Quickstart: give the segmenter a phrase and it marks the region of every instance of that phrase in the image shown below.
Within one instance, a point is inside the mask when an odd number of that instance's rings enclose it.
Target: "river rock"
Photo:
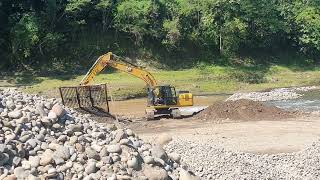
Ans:
[[[28,178],[29,173],[26,171],[25,171],[23,167],[18,167],[14,169],[14,174],[17,178],[18,179],[26,179],[27,176]]]
[[[31,166],[32,167],[37,168],[39,166],[40,162],[40,157],[38,156],[29,156],[29,163]]]
[[[146,165],[143,170],[143,174],[149,179],[147,180],[167,180],[169,177],[167,171],[161,168],[156,166],[154,167],[147,165]]]
[[[147,156],[143,158],[144,162],[147,164],[153,164],[154,162],[154,158],[150,156]]]
[[[55,156],[63,159],[66,160],[70,158],[70,153],[69,148],[63,146],[59,146],[56,151],[55,151],[53,155]]]
[[[85,151],[88,157],[88,158],[93,159],[99,160],[100,158],[99,154],[93,149],[89,147],[88,148],[87,147]]]
[[[71,131],[75,133],[76,132],[81,132],[83,127],[84,126],[80,125],[70,124],[68,127]]]
[[[56,117],[61,117],[65,115],[66,112],[65,111],[63,107],[58,104],[55,104],[52,108],[52,112],[53,112],[58,116]]]
[[[97,171],[96,164],[95,162],[89,162],[87,166],[85,168],[85,172],[88,174],[95,173]]]
[[[52,162],[53,151],[50,149],[49,149],[45,150],[45,151],[41,157],[40,161],[40,165],[45,166]]]
[[[115,144],[117,145],[108,145],[107,147],[107,151],[110,153],[120,153],[121,152],[121,148],[119,144]]]
[[[132,159],[127,161],[127,164],[129,168],[132,168],[136,170],[139,168],[139,164],[137,159],[138,158],[134,157]]]
[[[116,131],[115,137],[113,141],[115,143],[117,143],[121,141],[119,140],[126,138],[127,136],[123,129],[119,129],[117,130]]]
[[[23,115],[21,110],[14,110],[16,111],[12,111],[8,113],[8,115],[10,118],[17,119],[22,117],[22,115]]]
[[[165,151],[161,146],[157,145],[156,145],[152,147],[151,150],[152,156],[159,158],[165,161],[167,160],[167,155]]]
[[[9,100],[10,101],[6,101],[6,103],[5,103],[7,108],[10,109],[15,109],[16,106],[15,105],[13,101]]]
[[[170,159],[174,160],[174,161],[179,163],[181,159],[181,156],[179,154],[175,153],[171,153],[168,155]]]

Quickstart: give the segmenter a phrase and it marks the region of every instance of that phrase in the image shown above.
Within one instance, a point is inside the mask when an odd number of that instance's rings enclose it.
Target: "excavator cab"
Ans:
[[[178,104],[178,99],[177,97],[175,88],[171,86],[165,85],[163,86],[157,86],[152,88],[148,88],[148,106],[153,106],[157,107],[161,106],[174,106]]]
[[[176,91],[175,87],[167,85],[162,85],[164,86],[156,86],[152,88],[148,88],[148,107],[146,110],[147,119],[154,119],[155,115],[170,115],[174,118],[178,118],[182,117],[180,112],[179,107],[192,106],[193,106],[193,98],[192,94],[188,91],[182,91],[178,93]]]

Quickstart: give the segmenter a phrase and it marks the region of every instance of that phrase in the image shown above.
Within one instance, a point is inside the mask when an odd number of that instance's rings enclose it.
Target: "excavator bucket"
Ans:
[[[64,105],[72,108],[80,108],[84,109],[91,108],[97,108],[102,109],[107,112],[109,112],[109,108],[107,92],[107,85],[105,84],[101,84],[99,85],[82,86],[64,87],[60,87],[59,89],[61,98]]]

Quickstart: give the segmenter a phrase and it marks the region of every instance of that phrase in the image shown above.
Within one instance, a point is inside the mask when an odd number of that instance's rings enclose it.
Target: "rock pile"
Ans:
[[[306,87],[288,88],[284,88],[274,89],[268,92],[260,92],[240,93],[236,93],[229,97],[226,101],[233,101],[241,99],[246,99],[256,101],[266,101],[283,100],[296,99],[302,96],[303,95],[297,92],[304,92],[316,89],[319,87],[312,86],[310,87]]]
[[[221,148],[216,147],[210,140],[205,142],[199,142],[195,143],[194,141],[187,139],[178,139],[169,143],[165,148],[168,152],[173,151],[181,154],[181,161],[189,164],[192,171],[203,179],[251,179],[294,179],[298,180],[307,179],[320,179],[320,141],[315,142],[309,147],[299,152],[293,153],[271,154],[258,155],[256,154],[240,152],[234,152]]]
[[[114,124],[101,124],[91,120],[89,115],[85,115],[73,110],[62,107],[56,99],[48,99],[35,95],[30,95],[8,89],[0,92],[0,179],[94,179],[173,179],[194,178],[192,175],[180,167],[180,156],[176,154],[167,154],[161,146],[143,142],[136,134],[129,129],[118,129]]]

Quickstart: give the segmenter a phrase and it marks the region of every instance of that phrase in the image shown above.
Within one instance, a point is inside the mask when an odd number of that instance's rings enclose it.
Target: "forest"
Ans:
[[[201,63],[224,65],[229,66],[266,64],[271,63],[282,64],[291,64],[295,63],[312,65],[316,65],[320,60],[320,0],[13,0],[0,0],[0,68],[4,71],[53,71],[70,72],[88,68],[97,57],[106,52],[111,51],[119,55],[156,63],[161,68],[180,68],[191,67]]]

